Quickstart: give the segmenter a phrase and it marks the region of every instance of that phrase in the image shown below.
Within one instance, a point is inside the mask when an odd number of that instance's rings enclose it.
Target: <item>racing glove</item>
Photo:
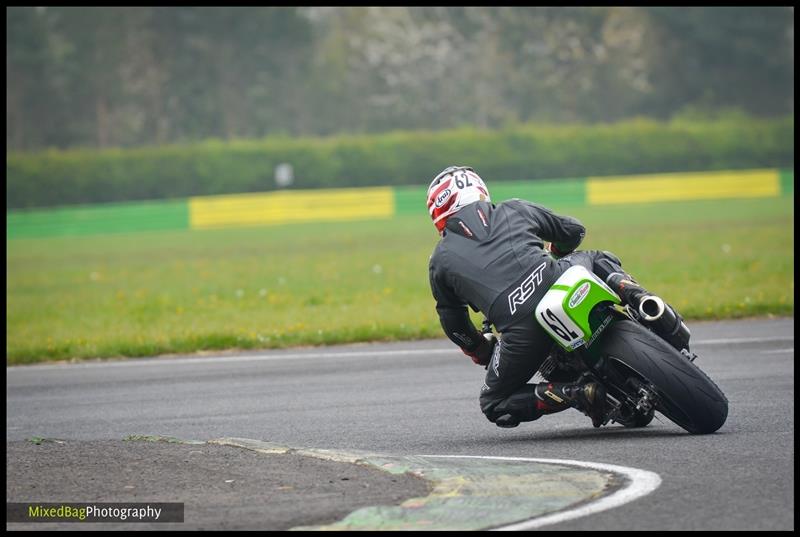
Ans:
[[[549,244],[548,242],[548,249],[556,259],[558,259],[572,252],[570,251],[565,251],[559,250],[555,243],[550,242]]]
[[[475,364],[487,367],[493,354],[494,348],[498,341],[496,337],[493,333],[483,333],[480,341],[477,347],[471,351],[468,350],[462,347],[461,349],[463,353],[470,357]]]

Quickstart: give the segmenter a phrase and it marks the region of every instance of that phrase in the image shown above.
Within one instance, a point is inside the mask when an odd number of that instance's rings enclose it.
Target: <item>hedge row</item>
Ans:
[[[496,131],[467,128],[446,131],[396,132],[381,135],[291,139],[275,138],[132,149],[51,151],[7,154],[7,208],[44,207],[102,202],[183,198],[191,196],[275,190],[274,168],[285,161],[294,165],[294,188],[424,184],[441,169],[452,164],[472,165],[485,179],[500,181],[627,174],[772,167],[793,168],[794,144],[793,117],[774,119],[740,118],[700,122],[686,121],[658,122],[641,118],[612,124],[578,125],[519,125]]]

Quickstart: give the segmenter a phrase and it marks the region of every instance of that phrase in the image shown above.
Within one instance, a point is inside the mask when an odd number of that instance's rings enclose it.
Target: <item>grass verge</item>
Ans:
[[[424,212],[417,216],[404,216],[380,221],[325,223],[227,230],[157,232],[7,241],[7,364],[78,358],[143,356],[225,349],[247,349],[443,337],[428,285],[427,262],[438,237]],[[589,229],[582,248],[611,250],[641,283],[673,304],[687,319],[719,319],[769,315],[793,315],[794,268],[793,247],[793,197],[765,199],[679,202],[615,207],[552,207],[557,211],[578,217]]]

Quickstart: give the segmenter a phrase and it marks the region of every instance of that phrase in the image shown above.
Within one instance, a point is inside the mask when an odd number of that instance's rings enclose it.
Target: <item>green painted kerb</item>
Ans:
[[[781,195],[793,195],[794,175],[793,170],[780,170]]]
[[[585,205],[586,199],[586,178],[567,178],[567,179],[507,182],[488,183],[488,187],[493,201],[499,202],[514,198],[518,198],[547,206],[578,206]]]
[[[487,182],[492,201],[498,203],[515,197],[548,206],[579,206],[585,204],[586,196],[585,179],[560,179],[552,180]],[[425,214],[427,187],[395,187],[395,214]]]
[[[427,210],[426,203],[427,187],[409,186],[405,187],[394,187],[395,205],[395,214],[401,215],[412,214],[426,214]]]
[[[188,229],[189,221],[189,212],[187,199],[153,202],[139,202],[38,210],[15,210],[7,212],[7,239],[26,238],[146,231]]]
[[[358,509],[340,521],[328,525],[295,527],[291,530],[366,531],[413,531],[422,530],[445,531],[472,531],[496,528],[542,516],[602,497],[614,491],[617,484],[613,475],[589,469],[522,461],[506,461],[479,459],[430,458],[425,456],[387,457],[375,456],[359,462],[397,473],[410,473],[431,481],[434,489],[427,497],[410,499],[397,506],[375,506]]]

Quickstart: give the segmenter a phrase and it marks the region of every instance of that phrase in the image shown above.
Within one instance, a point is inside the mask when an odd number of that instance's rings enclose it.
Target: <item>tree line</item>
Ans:
[[[439,130],[469,126],[490,129],[531,122],[611,122],[637,116],[665,119],[680,114],[712,115],[733,109],[762,117],[793,114],[793,7],[76,7],[7,7],[7,150],[35,151],[47,148],[148,146],[199,141],[369,133],[399,130]]]

